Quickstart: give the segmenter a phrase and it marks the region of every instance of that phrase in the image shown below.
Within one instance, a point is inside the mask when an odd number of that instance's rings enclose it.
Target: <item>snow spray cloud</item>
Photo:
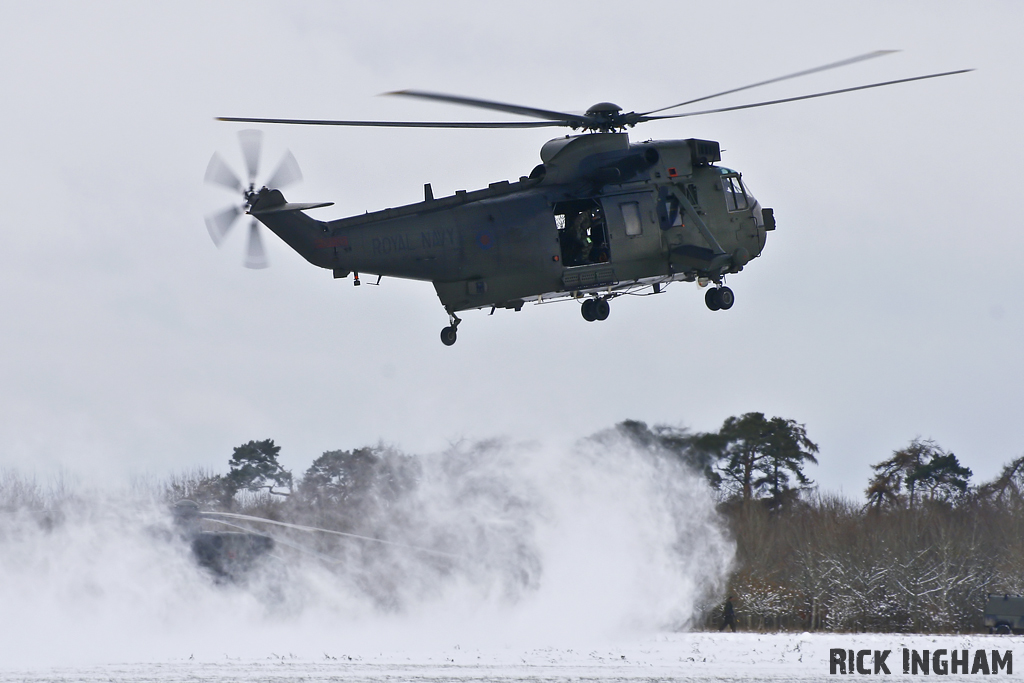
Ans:
[[[74,494],[3,506],[13,477],[0,478],[0,601],[7,615],[0,623],[0,657],[9,664],[159,660],[196,657],[347,654],[448,645],[563,644],[621,637],[686,626],[700,604],[718,597],[734,555],[703,479],[669,457],[637,450],[612,434],[565,449],[497,441],[458,444],[439,454],[407,458],[414,476],[359,520],[354,532],[390,541],[386,544],[349,539],[315,540],[287,529],[259,528],[279,540],[273,558],[241,584],[219,583],[193,561],[188,546],[175,533],[164,502],[141,494]],[[309,510],[291,521],[307,522],[318,513]]]

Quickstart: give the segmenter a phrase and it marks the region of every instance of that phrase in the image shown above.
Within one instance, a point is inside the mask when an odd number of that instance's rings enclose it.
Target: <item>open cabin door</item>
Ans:
[[[615,283],[615,272],[610,262],[611,252],[607,222],[600,202],[596,199],[583,199],[557,203],[553,208],[560,249],[560,258],[563,266],[562,283],[564,291],[580,291]]]
[[[558,230],[561,260],[563,266],[569,268],[607,263],[611,260],[606,220],[600,202],[595,199],[585,199],[557,203],[554,208],[556,226]]]
[[[655,208],[654,194],[650,191],[557,203],[554,208],[556,226],[558,231],[563,269],[563,286],[566,291],[579,291],[616,283],[625,272],[636,269],[627,267],[622,273],[621,265],[651,257],[660,251],[661,239]]]

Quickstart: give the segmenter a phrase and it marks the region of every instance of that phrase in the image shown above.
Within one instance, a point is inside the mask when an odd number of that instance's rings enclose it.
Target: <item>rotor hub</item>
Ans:
[[[588,124],[583,126],[587,130],[606,132],[612,132],[618,130],[624,130],[628,127],[632,127],[636,123],[631,119],[636,117],[632,114],[624,114],[621,107],[611,102],[600,102],[590,107],[586,112],[586,116],[589,120]]]
[[[259,192],[255,188],[255,183],[250,183],[248,190],[243,190],[243,198],[246,206],[246,210],[251,209],[258,197]]]
[[[607,102],[601,102],[592,106],[587,110],[586,115],[601,118],[611,118],[618,115],[622,111],[621,107],[613,103]]]

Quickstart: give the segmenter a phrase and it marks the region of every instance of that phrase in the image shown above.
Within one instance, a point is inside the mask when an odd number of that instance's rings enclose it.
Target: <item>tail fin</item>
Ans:
[[[309,262],[320,267],[329,268],[334,264],[325,261],[326,255],[319,245],[328,229],[328,224],[314,219],[302,211],[309,209],[330,206],[332,202],[314,203],[288,203],[280,191],[263,188],[251,201],[248,213],[261,222]]]
[[[334,205],[333,202],[309,203],[290,203],[285,201],[282,193],[278,190],[272,190],[264,189],[259,192],[255,201],[247,213],[256,216],[263,214],[291,211],[300,211]]]

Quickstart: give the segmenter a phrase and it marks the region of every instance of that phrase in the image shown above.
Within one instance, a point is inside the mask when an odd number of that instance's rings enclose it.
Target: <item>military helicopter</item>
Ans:
[[[202,528],[204,519],[224,524],[210,513],[201,511],[197,503],[188,499],[177,501],[171,508],[172,520],[181,537],[189,543],[193,557],[197,564],[207,570],[218,582],[238,582],[274,550],[275,543],[272,537],[252,532],[248,529],[227,523],[233,530],[227,531],[222,529],[212,530]]]
[[[270,528],[296,531],[306,535],[329,535],[353,542],[384,545],[414,554],[439,558],[447,562],[466,560],[465,556],[426,547],[353,533],[291,523],[243,514],[211,510],[204,511],[193,500],[183,499],[174,503],[170,509],[172,521],[179,537],[189,544],[193,560],[211,575],[217,583],[241,583],[280,547],[287,548],[332,564],[340,562],[338,558],[323,555],[311,547],[309,543],[300,543],[254,531],[253,527]]]
[[[582,134],[553,139],[540,148],[541,164],[516,182],[498,181],[483,189],[435,198],[428,183],[421,202],[331,221],[318,221],[303,212],[333,203],[288,203],[279,189],[302,177],[294,158],[289,152],[266,184],[257,189],[260,131],[239,132],[248,176],[247,188],[216,152],[208,165],[205,180],[242,193],[243,203],[207,217],[207,229],[218,246],[242,213],[252,216],[246,265],[256,269],[267,265],[258,228],[259,221],[311,263],[360,286],[359,273],[431,281],[450,319],[439,335],[446,346],[456,343],[460,311],[488,308],[520,311],[526,302],[576,301],[586,322],[608,319],[611,299],[627,294],[659,294],[671,282],[684,281],[706,286],[705,303],[713,311],[731,309],[736,298],[724,279],[740,271],[764,250],[767,232],[776,229],[774,213],[753,197],[740,172],[721,166],[720,143],[701,139],[631,142],[626,131],[640,123],[747,109],[965,73],[963,69],[741,105],[669,114],[663,112],[727,95],[880,57],[896,51],[881,50],[640,113],[603,101],[578,114],[417,90],[403,90],[386,94],[455,104],[532,117],[534,121],[472,122],[311,120],[218,116],[219,121],[300,125],[440,128],[514,128],[567,127]]]

